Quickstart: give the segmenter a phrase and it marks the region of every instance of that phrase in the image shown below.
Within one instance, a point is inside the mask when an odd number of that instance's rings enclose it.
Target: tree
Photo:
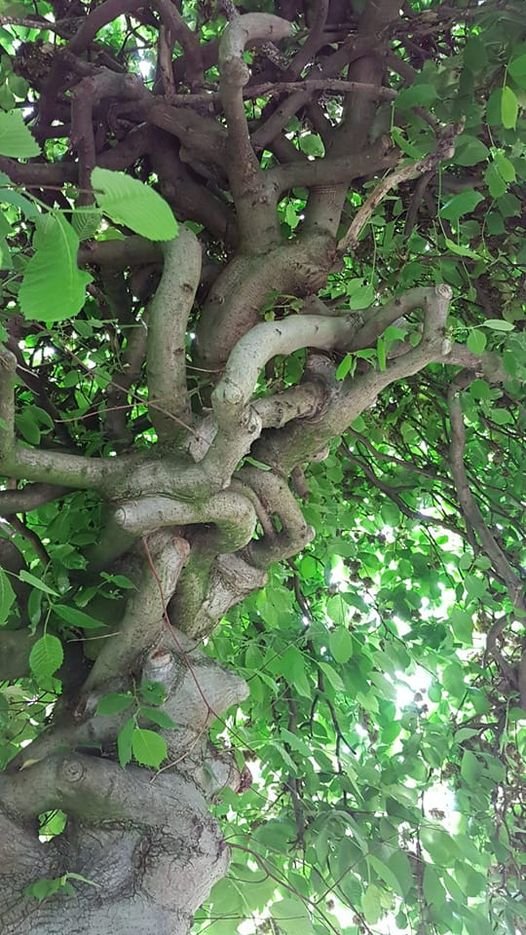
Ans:
[[[526,684],[522,435],[524,430],[525,270],[523,199],[526,175],[526,28],[520,3],[353,0],[218,2],[36,0],[5,9],[1,19],[0,129],[2,296],[0,370],[0,624],[0,856],[0,921],[4,935],[187,933],[233,934],[244,919],[259,933],[377,933],[384,923],[417,933],[515,933],[524,927]]]

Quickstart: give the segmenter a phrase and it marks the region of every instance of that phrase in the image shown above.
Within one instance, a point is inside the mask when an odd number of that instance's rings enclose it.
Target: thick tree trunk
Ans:
[[[245,683],[193,649],[182,634],[177,634],[178,652],[157,646],[144,663],[142,680],[161,683],[169,696],[161,711],[177,725],[165,733],[170,757],[167,767],[157,773],[133,764],[124,769],[115,762],[114,739],[126,714],[103,716],[96,713],[75,725],[68,719],[33,744],[21,771],[0,775],[0,929],[4,935],[139,935],[183,935],[189,931],[195,910],[205,901],[213,884],[226,873],[230,856],[217,823],[209,814],[208,801],[227,786],[237,791],[246,780],[227,755],[214,749],[207,739],[207,726],[226,706],[247,696]],[[65,832],[46,844],[38,841],[36,816],[58,807],[69,816]],[[64,875],[69,885],[39,903],[26,889],[41,880],[57,880]],[[49,752],[47,748],[74,745],[97,745],[97,756],[76,752]],[[86,709],[93,709],[96,695],[87,700]]]

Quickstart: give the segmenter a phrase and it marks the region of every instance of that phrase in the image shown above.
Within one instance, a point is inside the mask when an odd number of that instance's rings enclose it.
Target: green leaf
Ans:
[[[176,722],[164,711],[156,707],[141,706],[139,712],[139,716],[147,719],[161,727],[161,728],[170,729],[177,727]]]
[[[360,287],[354,291],[350,298],[350,308],[353,310],[358,310],[366,308],[372,305],[375,299],[375,291],[372,284],[368,284]]]
[[[0,567],[0,625],[3,625],[6,621],[8,617],[15,598],[15,593],[10,583],[8,576],[2,567]]]
[[[132,716],[125,723],[121,729],[117,737],[117,750],[120,767],[124,768],[131,760],[132,756],[132,738],[136,728],[135,720]]]
[[[123,224],[135,232],[154,241],[164,241],[173,239],[177,234],[177,223],[167,202],[151,187],[123,173],[96,167],[92,173],[91,179],[97,202],[102,210],[115,222]]]
[[[310,133],[301,135],[299,139],[299,147],[301,151],[308,155],[322,157],[325,153],[325,148],[321,137],[317,134]]]
[[[345,686],[341,678],[334,668],[327,663],[319,662],[318,664],[320,668],[325,675],[335,691],[345,691]]]
[[[279,924],[279,930],[287,935],[313,935],[314,931],[312,925],[308,912],[304,904],[298,899],[287,897],[278,902],[274,902],[270,908],[271,917]]]
[[[381,917],[383,913],[380,901],[380,891],[376,885],[370,884],[366,889],[362,897],[362,909],[366,922],[372,925],[376,924]]]
[[[455,156],[454,161],[456,166],[474,166],[488,158],[489,154],[489,150],[485,143],[484,143],[475,136],[470,136],[465,132],[458,139],[455,151]]]
[[[374,855],[368,855],[367,861],[371,867],[375,870],[379,877],[382,879],[389,889],[401,896],[405,896],[401,887],[398,879],[396,875],[389,865],[384,862]]]
[[[473,353],[478,355],[484,352],[487,345],[487,339],[484,333],[477,329],[473,329],[470,333],[467,340],[467,348]]]
[[[24,122],[21,109],[5,112],[0,111],[0,155],[5,156],[24,159],[40,155],[40,148]]]
[[[50,587],[39,578],[24,569],[22,569],[19,574],[20,580],[45,593],[58,597],[58,592]]]
[[[33,245],[36,251],[25,268],[22,284],[19,293],[20,305],[25,318],[49,323],[60,321],[75,316],[84,305],[86,286],[92,280],[90,275],[79,270],[77,265],[78,237],[72,227],[59,212],[43,214],[37,219]]]
[[[507,84],[502,90],[501,103],[501,115],[502,125],[507,129],[515,129],[517,123],[518,111],[518,102],[516,94]]]
[[[519,82],[526,77],[526,54],[522,54],[510,62],[508,68],[508,72],[515,80]]]
[[[29,658],[29,662],[31,670],[37,679],[46,679],[55,673],[63,663],[64,655],[61,641],[55,636],[51,634],[45,634],[36,641],[31,650]]]
[[[479,327],[484,327],[489,328],[492,330],[503,332],[508,332],[514,330],[514,324],[502,319],[488,319],[485,321],[480,323]]]
[[[100,698],[97,707],[97,715],[112,715],[120,713],[130,707],[133,703],[134,699],[132,693],[108,693]]]
[[[59,604],[55,604],[53,608],[54,612],[65,622],[73,626],[85,629],[97,629],[108,626],[105,623],[92,617],[75,607]]]
[[[353,365],[354,361],[354,356],[349,353],[343,359],[337,367],[335,375],[337,380],[343,380],[347,376],[351,369]]]
[[[499,198],[505,194],[507,190],[507,184],[502,177],[496,164],[492,163],[488,167],[485,172],[484,178],[489,190],[491,197],[496,199]]]
[[[145,681],[139,686],[139,692],[141,699],[151,705],[161,705],[166,701],[167,695],[167,689],[161,682]]]
[[[329,639],[329,647],[332,656],[337,663],[344,664],[350,659],[353,653],[353,640],[348,630],[344,626],[340,626],[331,631]]]
[[[413,886],[414,882],[413,873],[411,868],[411,864],[407,855],[402,849],[391,855],[388,861],[388,865],[395,875],[397,879],[401,895],[405,897],[409,892]]]
[[[157,733],[148,729],[141,728],[137,728],[133,731],[132,738],[132,750],[135,760],[142,765],[157,769],[160,765],[167,755],[167,748],[166,741]]]
[[[494,163],[500,175],[505,182],[510,183],[516,181],[516,172],[513,163],[502,153],[496,153],[494,156]]]
[[[472,189],[468,189],[453,196],[440,210],[440,216],[455,223],[464,215],[472,212],[483,199],[483,197],[479,192]]]
[[[101,210],[96,208],[87,207],[78,207],[73,210],[71,220],[72,226],[76,233],[80,241],[92,238],[96,233],[99,227],[102,216]]]
[[[409,87],[403,89],[399,94],[395,101],[395,106],[397,109],[406,110],[416,106],[420,106],[427,107],[435,101],[438,95],[434,86],[430,84],[414,84]]]
[[[463,779],[468,786],[475,786],[478,782],[481,774],[482,768],[477,758],[470,750],[466,750],[463,755],[460,772]]]
[[[462,245],[457,244],[453,241],[447,237],[444,238],[446,247],[453,253],[462,256],[467,257],[478,260],[481,259],[480,255],[471,249]]]
[[[446,893],[436,870],[433,866],[426,864],[423,877],[423,889],[426,902],[433,906],[440,906],[444,904],[446,900]]]

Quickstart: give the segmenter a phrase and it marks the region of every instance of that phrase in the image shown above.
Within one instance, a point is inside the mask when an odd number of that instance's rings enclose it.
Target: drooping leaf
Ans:
[[[9,580],[8,576],[2,567],[0,567],[0,625],[3,625],[7,619],[15,598],[15,594]]]
[[[514,129],[516,126],[519,106],[516,94],[507,84],[502,90],[501,105],[501,115],[502,125],[507,129]]]
[[[77,315],[84,304],[86,287],[91,280],[91,276],[77,267],[77,255],[79,241],[77,235],[71,226],[59,212],[43,214],[37,219],[33,245],[35,252],[25,268],[22,284],[19,293],[20,305],[25,318],[49,323],[61,321]]]
[[[37,679],[46,679],[57,671],[63,663],[64,655],[62,644],[59,638],[51,634],[45,634],[34,643],[29,658],[29,662],[31,670]]]
[[[40,148],[24,121],[21,109],[11,111],[0,111],[0,155],[23,159],[40,155]]]
[[[353,651],[353,643],[352,638],[348,630],[343,626],[337,626],[331,633],[329,639],[329,646],[331,654],[336,662],[342,664],[346,663],[351,658]]]
[[[177,235],[177,223],[167,202],[151,187],[123,173],[96,167],[92,173],[92,181],[98,205],[113,221],[125,225],[135,232],[154,241],[164,241],[172,239]]]

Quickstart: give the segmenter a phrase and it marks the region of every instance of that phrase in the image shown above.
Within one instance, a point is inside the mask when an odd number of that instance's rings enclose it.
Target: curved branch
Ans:
[[[279,241],[279,224],[275,209],[276,197],[259,165],[252,146],[245,110],[243,90],[249,79],[250,72],[243,59],[243,53],[246,46],[257,41],[279,40],[292,36],[293,30],[291,23],[271,14],[254,13],[236,17],[226,27],[220,42],[219,52],[220,92],[228,129],[228,160],[227,169],[232,193],[237,211],[241,242],[250,245],[252,252],[260,251]]]
[[[90,691],[110,679],[128,674],[141,654],[155,644],[159,637],[166,619],[166,607],[175,590],[180,573],[189,553],[188,543],[184,539],[175,537],[171,531],[162,531],[155,534],[145,545],[146,557],[143,563],[143,570],[137,585],[137,591],[129,600],[116,638],[105,640],[104,645],[86,681],[85,690]]]
[[[202,256],[200,244],[195,235],[187,228],[181,228],[177,237],[165,246],[163,272],[159,286],[150,306],[148,319],[147,356],[147,371],[150,417],[161,441],[170,440],[179,432],[182,424],[188,424],[191,419],[190,403],[187,392],[186,373],[186,327],[200,280]]]
[[[448,285],[437,285],[426,298],[423,334],[418,345],[395,359],[382,371],[371,371],[351,381],[345,381],[333,392],[331,401],[321,417],[308,422],[291,423],[279,432],[270,431],[264,435],[254,449],[254,456],[283,474],[288,475],[296,465],[311,459],[332,438],[342,434],[361,412],[375,403],[379,393],[392,383],[418,372],[430,363],[438,360],[446,362],[449,345],[445,340],[445,327],[452,291]]]
[[[278,322],[267,322],[257,325],[236,344],[230,355],[222,379],[212,394],[212,401],[218,424],[222,427],[232,426],[238,419],[249,401],[261,370],[268,361],[278,354],[287,355],[300,348],[307,347],[331,349],[337,346],[345,350],[351,341],[357,324],[356,316],[350,315],[334,318],[311,315],[307,316],[297,315]]]
[[[314,538],[315,532],[305,521],[300,508],[286,482],[282,477],[270,471],[263,471],[250,467],[244,467],[237,476],[244,484],[248,484],[257,494],[269,517],[278,516],[283,529],[248,544],[243,554],[253,566],[265,570],[270,563],[288,558],[300,551]]]
[[[153,529],[171,526],[214,524],[218,528],[215,536],[208,534],[205,540],[214,553],[236,551],[247,543],[253,535],[257,519],[253,505],[244,497],[231,491],[225,491],[214,495],[202,503],[190,503],[161,496],[155,497],[144,497],[137,501],[127,501],[118,507],[114,515],[115,522],[127,532],[136,535],[141,535]]]

